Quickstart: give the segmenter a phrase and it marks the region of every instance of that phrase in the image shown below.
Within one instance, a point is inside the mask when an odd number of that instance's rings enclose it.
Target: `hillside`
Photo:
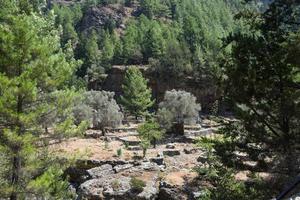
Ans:
[[[193,200],[294,200],[300,197],[300,53],[300,0],[46,0],[0,0],[0,200]]]

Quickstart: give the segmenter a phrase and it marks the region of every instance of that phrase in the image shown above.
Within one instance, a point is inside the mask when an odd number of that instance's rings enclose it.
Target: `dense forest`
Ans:
[[[294,0],[89,0],[0,0],[0,200],[38,199],[146,199],[171,200],[188,199],[215,200],[290,199],[299,198],[300,145],[300,1]],[[95,162],[93,152],[79,151],[69,144],[73,141],[87,142],[87,147],[92,146],[91,138],[103,146],[102,158]],[[189,176],[196,174],[192,182],[182,178],[183,186],[172,187],[165,183],[170,174],[183,173],[180,168],[185,168]],[[151,194],[148,182],[142,177],[146,172],[157,178],[152,187],[158,192]],[[154,163],[157,169],[143,168],[145,162]],[[123,140],[123,132],[138,140]],[[183,167],[181,161],[183,153],[188,163]],[[62,154],[61,146],[71,152]],[[110,148],[117,153],[110,157]],[[125,159],[128,152],[134,156]],[[194,138],[186,137],[193,132]],[[106,184],[110,185],[112,191],[108,190]],[[206,137],[207,130],[212,132]],[[102,175],[111,173],[109,177]]]

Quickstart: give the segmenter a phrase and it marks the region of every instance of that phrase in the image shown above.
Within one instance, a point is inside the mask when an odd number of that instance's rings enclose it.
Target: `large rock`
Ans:
[[[137,195],[137,199],[142,200],[152,200],[156,199],[157,195],[158,197],[158,191],[159,193],[157,182],[158,178],[157,176],[153,176],[152,179],[147,181],[143,191]]]
[[[80,185],[79,190],[79,199],[96,200],[104,199],[123,200],[155,200],[158,194],[157,180],[157,176],[153,176],[150,180],[145,181],[146,185],[141,193],[137,193],[132,190],[130,182],[131,178],[126,176],[113,176],[115,177],[108,178],[92,179]]]
[[[104,180],[102,179],[91,179],[93,180],[89,180],[80,185],[78,192],[79,198],[80,199],[97,200],[102,199],[104,198],[103,193],[103,188]]]
[[[124,144],[126,143],[130,146],[139,146],[140,142],[141,142],[140,139],[136,138],[138,137],[133,136],[130,136],[126,137],[119,138]]]
[[[132,168],[134,165],[132,164],[126,164],[124,165],[118,165],[113,168],[116,173],[118,173],[125,170]]]
[[[111,175],[115,173],[114,172],[112,166],[108,164],[104,164],[104,165],[87,170],[87,172],[92,179],[94,179],[106,177]]]
[[[137,167],[144,171],[159,171],[161,169],[156,163],[148,162],[142,162],[140,166]]]
[[[73,183],[80,184],[91,178],[90,176],[85,169],[82,169],[74,167],[72,167],[68,168],[65,172],[66,176],[67,174],[69,178],[69,181]]]
[[[176,187],[172,188],[163,187],[159,189],[159,192],[157,200],[187,200],[188,198],[188,196],[182,192],[179,188],[174,188]]]
[[[117,27],[121,25],[122,23],[123,13],[121,9],[116,7],[110,6],[103,7],[97,6],[93,6],[95,7],[90,7],[85,13],[82,20],[80,28],[83,30],[87,30],[93,28],[101,28],[107,26],[108,26],[112,23],[116,24]]]
[[[103,195],[104,195],[106,199],[129,199],[131,187],[130,182],[131,178],[123,176],[121,176],[116,179],[112,179],[108,181],[108,184],[105,184],[103,190]]]

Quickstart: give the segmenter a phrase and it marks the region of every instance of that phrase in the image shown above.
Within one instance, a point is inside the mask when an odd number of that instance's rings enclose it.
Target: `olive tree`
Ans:
[[[93,128],[100,129],[104,135],[107,127],[115,127],[121,124],[123,119],[123,115],[119,107],[114,98],[114,93],[105,91],[89,91],[84,93],[84,97],[82,103],[75,108],[73,112],[77,123],[83,120],[91,121]]]
[[[200,104],[196,104],[196,97],[194,96],[190,93],[185,91],[179,90],[172,90],[170,91],[166,91],[164,98],[164,99],[159,105],[159,109],[157,114],[158,116],[158,120],[162,126],[166,129],[170,129],[174,124],[180,125],[187,124],[194,124],[197,122],[201,108]]]

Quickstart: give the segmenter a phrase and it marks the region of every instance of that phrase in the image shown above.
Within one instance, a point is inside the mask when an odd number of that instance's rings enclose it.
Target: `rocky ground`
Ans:
[[[70,176],[70,180],[73,186],[76,191],[78,200],[83,199],[93,200],[104,199],[161,199],[165,200],[172,199],[176,200],[195,199],[199,193],[199,188],[193,186],[197,175],[193,169],[197,166],[202,164],[203,160],[203,152],[194,142],[193,138],[197,131],[202,134],[201,130],[206,130],[205,134],[212,133],[212,131],[206,131],[208,127],[202,128],[198,126],[192,127],[187,127],[185,136],[175,137],[170,136],[155,148],[148,149],[146,157],[142,159],[142,150],[139,146],[139,140],[135,130],[138,124],[132,124],[129,126],[125,126],[118,129],[111,130],[103,137],[99,131],[93,130],[87,131],[86,138],[72,138],[66,141],[56,144],[51,145],[50,149],[58,155],[74,154],[81,155],[74,167],[68,169],[66,173]],[[133,177],[144,181],[146,184],[142,192],[136,192],[132,187],[130,182]]]

